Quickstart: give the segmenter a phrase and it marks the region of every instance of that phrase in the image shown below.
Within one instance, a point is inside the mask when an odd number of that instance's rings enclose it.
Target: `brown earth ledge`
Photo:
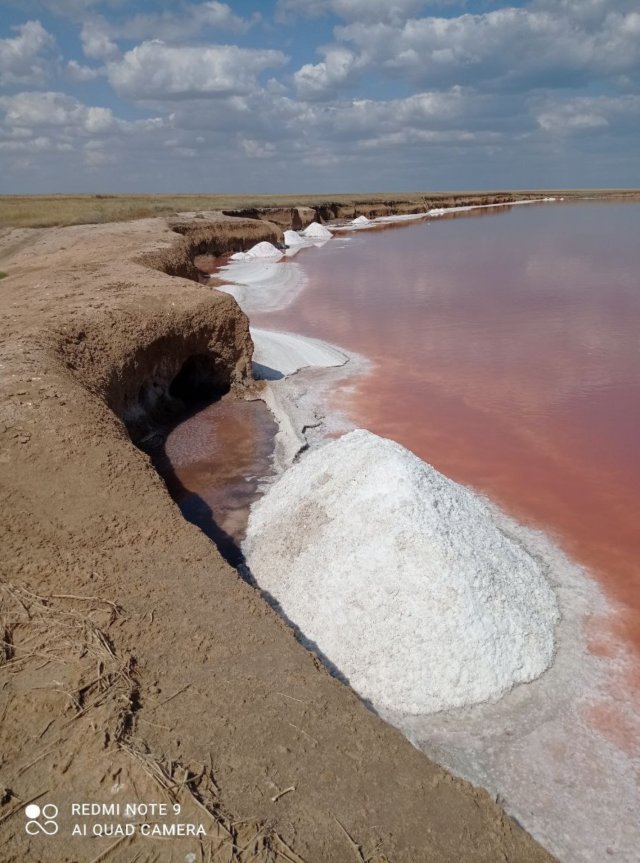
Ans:
[[[0,400],[2,537],[0,688],[1,752],[0,856],[3,861],[183,860],[190,851],[200,860],[351,861],[520,863],[552,860],[485,792],[455,778],[423,756],[401,734],[367,710],[347,687],[331,677],[254,590],[240,579],[201,532],[183,519],[149,460],[129,439],[144,436],[156,413],[171,407],[183,387],[202,381],[240,395],[250,386],[251,345],[247,319],[230,296],[165,272],[193,276],[192,257],[245,247],[282,230],[267,221],[231,220],[209,213],[205,219],[181,219],[179,235],[164,219],[62,228],[12,230],[0,237],[1,292]],[[176,821],[204,823],[207,839],[68,838],[73,824],[91,821],[70,815],[72,802],[179,801],[184,810]],[[47,840],[25,834],[25,802],[58,805],[60,834]]]

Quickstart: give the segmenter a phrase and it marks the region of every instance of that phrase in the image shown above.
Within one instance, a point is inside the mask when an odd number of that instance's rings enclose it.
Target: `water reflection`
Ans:
[[[639,205],[584,205],[520,206],[498,221],[481,209],[468,216],[354,234],[348,242],[333,241],[320,253],[305,253],[298,258],[310,279],[309,289],[286,311],[256,318],[258,326],[280,327],[323,338],[370,356],[375,362],[373,372],[334,397],[338,406],[347,407],[355,422],[401,442],[448,475],[482,490],[520,519],[547,528],[573,557],[592,568],[607,590],[627,608],[621,622],[626,636],[640,649],[640,531],[640,465],[637,430],[640,426],[640,290]]]
[[[239,546],[245,535],[250,506],[259,497],[259,482],[272,472],[271,458],[277,426],[263,401],[241,401],[228,397],[211,404],[199,404],[169,432],[162,447],[153,453],[154,464],[165,480],[169,491],[187,520],[196,525],[215,542],[223,556],[233,567],[242,562]]]

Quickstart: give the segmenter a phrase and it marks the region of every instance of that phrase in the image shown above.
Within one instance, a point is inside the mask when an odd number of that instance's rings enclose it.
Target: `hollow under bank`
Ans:
[[[184,411],[187,403],[204,398],[214,399],[232,391],[238,393],[253,383],[251,368],[253,350],[247,319],[232,298],[224,294],[210,292],[208,296],[185,314],[170,309],[158,316],[149,316],[138,328],[129,321],[122,327],[112,321],[111,326],[85,327],[67,332],[56,348],[67,368],[105,401],[108,406],[124,423],[132,440],[136,444]]]
[[[251,505],[260,497],[263,484],[273,473],[273,456],[278,426],[266,405],[261,399],[234,398],[232,394],[217,400],[210,391],[205,391],[205,398],[185,398],[185,410],[163,432],[151,446],[145,445],[155,468],[166,483],[169,492],[187,521],[197,526],[214,543],[225,560],[232,566],[238,567],[245,562],[239,546],[245,537]]]

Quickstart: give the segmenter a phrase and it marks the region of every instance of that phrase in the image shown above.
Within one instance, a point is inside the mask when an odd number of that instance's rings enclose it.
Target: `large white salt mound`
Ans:
[[[230,256],[230,260],[235,261],[243,261],[264,258],[281,258],[283,255],[282,251],[272,244],[266,241],[264,241],[257,244],[245,252],[239,252]]]
[[[508,534],[483,498],[445,477],[399,444],[359,429],[305,456],[285,473],[253,507],[243,549],[254,579],[278,602],[284,614],[299,628],[306,643],[347,679],[356,691],[378,709],[421,714],[498,698],[518,683],[536,679],[552,662],[558,610],[554,593],[545,577],[542,565]]]
[[[301,232],[304,237],[310,239],[330,239],[333,235],[324,225],[314,222]]]

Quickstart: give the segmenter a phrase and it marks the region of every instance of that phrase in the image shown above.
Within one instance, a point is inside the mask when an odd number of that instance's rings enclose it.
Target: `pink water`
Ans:
[[[522,521],[546,529],[573,558],[588,566],[621,609],[613,627],[640,650],[640,204],[530,205],[451,218],[351,234],[348,243],[336,238],[321,250],[304,251],[296,259],[309,277],[309,286],[292,306],[281,312],[252,316],[256,325],[310,334],[364,354],[374,361],[373,370],[335,393],[335,404],[358,424],[403,443],[448,476],[481,490]],[[611,621],[593,623],[591,650],[606,653]]]
[[[259,497],[259,481],[272,472],[271,458],[277,426],[264,402],[236,400],[228,396],[216,402],[196,406],[171,429],[162,447],[153,453],[154,464],[165,480],[169,491],[187,520],[198,526],[217,546],[223,556],[234,566],[241,562],[239,546],[244,537],[251,504]]]

